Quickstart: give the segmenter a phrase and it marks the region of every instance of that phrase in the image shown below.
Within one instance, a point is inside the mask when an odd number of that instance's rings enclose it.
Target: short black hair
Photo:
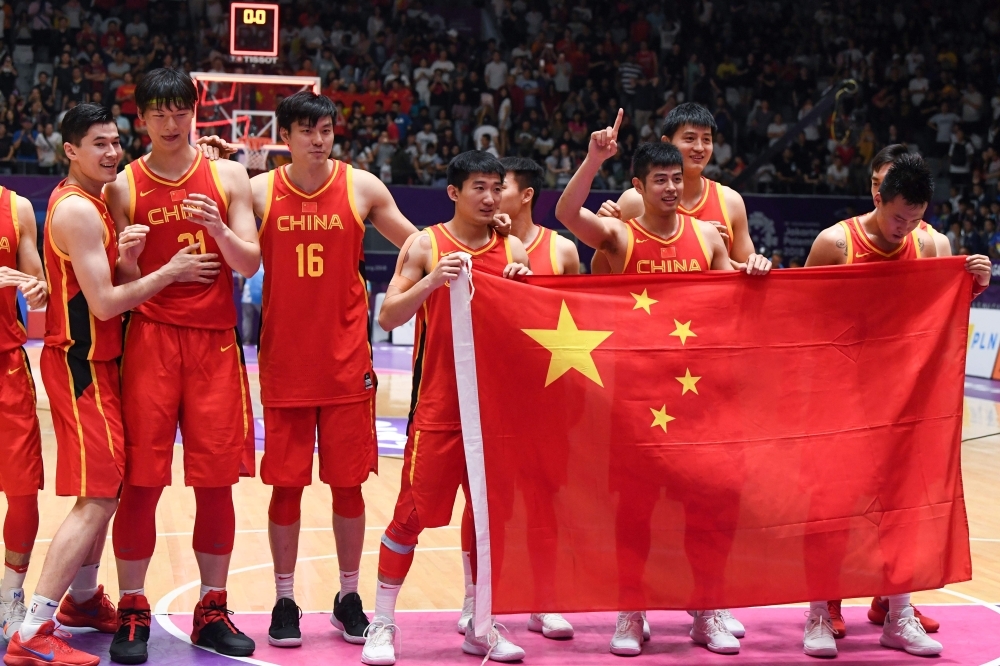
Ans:
[[[931,201],[934,189],[933,177],[926,163],[919,155],[905,154],[896,158],[880,186],[879,192],[884,203],[894,200],[898,196],[902,196],[909,205],[927,204]]]
[[[888,145],[880,150],[873,158],[871,164],[871,171],[873,175],[879,171],[884,165],[894,163],[900,156],[910,153],[905,144],[897,144]]]
[[[544,169],[531,158],[516,157],[504,157],[500,161],[506,172],[512,174],[521,192],[529,187],[534,190],[531,202],[531,207],[533,211],[540,192],[544,184]]]
[[[503,182],[506,171],[501,161],[488,152],[477,150],[469,150],[459,154],[450,161],[447,170],[447,183],[461,190],[464,183],[472,173],[497,174]]]
[[[683,170],[683,158],[678,148],[671,143],[657,142],[645,142],[638,145],[632,163],[633,176],[644,182],[653,166],[662,167],[679,166]]]
[[[707,108],[697,103],[687,102],[677,106],[668,113],[664,120],[661,134],[669,140],[683,125],[691,125],[697,128],[708,128],[714,133],[718,128],[714,117]]]
[[[101,105],[89,103],[81,103],[67,111],[60,125],[60,130],[64,140],[74,145],[79,146],[91,127],[100,124],[114,124],[114,119],[110,110]]]
[[[290,132],[293,123],[298,122],[309,127],[315,126],[322,118],[329,117],[335,121],[338,113],[334,104],[328,97],[316,94],[310,91],[300,91],[281,100],[275,110],[276,121],[279,129],[284,129]]]
[[[137,107],[140,112],[144,112],[149,108],[157,108],[171,106],[177,109],[194,109],[197,99],[197,91],[193,82],[187,74],[171,69],[159,68],[150,71],[144,75],[138,84],[134,94]]]

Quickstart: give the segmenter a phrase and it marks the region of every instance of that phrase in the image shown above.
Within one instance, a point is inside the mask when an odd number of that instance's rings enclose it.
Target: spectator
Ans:
[[[569,182],[571,178],[573,170],[573,164],[568,143],[562,143],[557,150],[549,155],[545,161],[547,171],[546,178],[551,184],[549,185],[558,189],[563,189]]]
[[[490,62],[486,64],[484,71],[484,79],[488,88],[495,91],[505,84],[508,74],[508,64],[501,59],[501,55],[498,51],[494,51]]]
[[[496,148],[493,141],[493,135],[488,133],[484,133],[480,135],[480,140],[478,148],[479,150],[487,152],[496,157],[499,157],[499,153]]]
[[[66,159],[61,154],[63,142],[61,134],[55,130],[52,122],[48,122],[44,126],[42,131],[37,133],[35,141],[36,154],[39,174],[48,175],[53,175],[61,172],[62,160]]]
[[[849,175],[849,169],[844,165],[840,155],[833,157],[833,163],[827,168],[827,183],[829,190],[832,194],[846,194]]]
[[[950,181],[953,185],[964,186],[971,183],[971,164],[974,148],[970,142],[966,140],[963,129],[959,126],[955,126],[950,144],[948,148],[949,170]]]
[[[14,147],[12,138],[7,131],[7,125],[4,123],[0,123],[0,173],[7,174],[12,174],[15,167],[14,156]]]
[[[784,124],[781,113],[776,113],[773,117],[772,121],[767,128],[767,136],[769,141],[769,145],[774,145],[787,131],[787,124]]]
[[[938,113],[930,117],[928,121],[928,126],[936,131],[935,144],[935,154],[940,157],[947,154],[952,138],[953,128],[956,122],[960,122],[961,118],[956,114],[951,111],[947,102],[940,104],[940,109]]]

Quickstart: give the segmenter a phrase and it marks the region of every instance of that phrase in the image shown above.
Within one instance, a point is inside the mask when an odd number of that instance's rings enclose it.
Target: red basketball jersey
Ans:
[[[122,320],[119,315],[103,321],[94,317],[77,280],[70,257],[57,248],[51,234],[51,221],[58,206],[68,197],[79,196],[90,202],[98,212],[104,226],[104,244],[110,273],[114,276],[118,253],[115,224],[103,200],[92,196],[76,185],[67,185],[64,179],[50,195],[44,232],[44,247],[46,276],[50,293],[46,313],[45,345],[61,349],[79,358],[95,361],[106,361],[118,358],[122,352]]]
[[[678,213],[689,215],[702,221],[717,222],[723,222],[727,228],[730,240],[726,243],[727,251],[731,251],[733,234],[733,228],[725,201],[723,185],[702,176],[702,195],[697,204],[688,210],[678,205]]]
[[[558,233],[540,225],[536,238],[525,248],[529,258],[530,267],[534,275],[562,275],[558,261],[557,250],[557,243]]]
[[[433,291],[417,312],[413,364],[413,388],[410,413],[410,421],[414,428],[421,430],[438,430],[461,428],[456,383],[450,314],[449,285]],[[501,276],[504,267],[512,261],[510,248],[507,239],[493,233],[489,242],[477,249],[468,248],[448,232],[443,223],[424,229],[430,238],[434,266],[443,256],[456,252],[466,252],[472,256],[473,270]],[[444,312],[439,317],[436,309],[440,309]]]
[[[218,245],[203,226],[189,221],[182,209],[182,202],[190,194],[201,193],[217,202],[223,222],[227,222],[228,202],[214,163],[204,159],[199,152],[188,171],[179,180],[171,181],[153,173],[145,164],[145,157],[125,166],[130,192],[130,222],[150,226],[145,246],[138,260],[141,273],[147,275],[162,267],[182,248],[199,242],[202,253],[217,253],[222,264],[218,278],[211,284],[191,282],[170,284],[134,310],[154,321],[172,325],[211,329],[228,329],[236,326],[232,271],[223,257]]]
[[[293,186],[284,167],[268,173],[268,202],[259,231],[264,270],[262,317],[259,360],[262,403],[269,407],[297,407],[354,402],[370,397],[375,386],[369,342],[369,314],[363,251],[364,223],[353,202],[353,167],[335,160],[329,180],[310,195]]]
[[[17,214],[16,194],[7,188],[0,187],[0,266],[17,270],[17,256],[20,232]],[[25,330],[17,303],[17,287],[5,287],[0,289],[0,354],[24,345],[27,339]]]
[[[698,220],[686,215],[677,215],[677,229],[670,238],[665,239],[648,232],[634,219],[627,221],[628,241],[625,262],[622,274],[660,274],[690,272],[701,272],[710,270],[711,260]]]
[[[894,250],[890,252],[886,252],[876,247],[871,241],[862,227],[858,216],[838,223],[844,228],[847,241],[847,264],[876,262],[896,260],[915,259],[921,258],[916,230],[906,236],[903,242]]]

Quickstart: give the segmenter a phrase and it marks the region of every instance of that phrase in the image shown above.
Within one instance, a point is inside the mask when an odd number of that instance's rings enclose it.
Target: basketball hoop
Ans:
[[[246,136],[242,138],[246,155],[246,170],[261,172],[267,170],[267,162],[269,154],[267,146],[271,143],[271,138],[267,136]]]

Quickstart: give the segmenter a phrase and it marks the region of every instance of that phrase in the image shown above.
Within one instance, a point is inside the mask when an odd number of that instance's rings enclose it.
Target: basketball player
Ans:
[[[644,143],[639,146],[633,160],[633,186],[642,199],[639,217],[625,221],[613,216],[600,216],[582,207],[590,191],[590,184],[603,162],[617,153],[617,132],[623,114],[620,110],[614,126],[593,133],[585,161],[567,186],[556,206],[556,217],[583,242],[604,254],[612,273],[645,274],[734,270],[722,238],[713,225],[678,212],[685,188],[683,158],[679,150],[670,143]],[[641,602],[641,578],[650,548],[649,520],[659,495],[659,486],[623,480],[614,488],[621,493],[616,521],[620,535],[619,568],[622,605]],[[727,624],[737,622],[728,611],[696,611],[690,635],[694,641],[722,654],[739,652],[739,641]],[[641,612],[621,612],[611,646],[612,653],[628,656],[639,655],[647,632]],[[686,544],[698,587],[712,586],[711,575],[699,575],[697,570],[718,571],[717,556],[725,557],[728,542],[713,544],[715,555],[702,556],[702,547],[689,532]],[[711,489],[687,488],[683,500],[690,524],[697,524],[708,502],[698,501],[699,495]],[[648,460],[629,460],[628,450],[611,456],[622,480],[651,466]],[[714,521],[736,519],[728,514],[714,516]],[[723,503],[738,507],[738,498],[733,502]]]
[[[231,489],[242,472],[253,474],[253,423],[241,343],[236,327],[232,270],[250,278],[259,268],[260,258],[249,180],[244,167],[229,161],[209,162],[189,141],[197,92],[188,75],[171,69],[155,69],[147,73],[134,91],[140,116],[148,129],[153,148],[147,156],[131,163],[106,190],[109,208],[119,230],[133,223],[149,226],[145,247],[133,271],[133,277],[154,272],[181,247],[192,246],[220,256],[221,272],[210,284],[173,285],[134,310],[125,337],[122,371],[123,417],[126,440],[125,482],[113,535],[120,589],[119,627],[110,649],[112,661],[138,664],[146,659],[150,611],[143,585],[156,540],[155,509],[163,488],[171,482],[170,468],[178,422],[184,443],[185,484],[194,487],[196,510],[192,544],[201,574],[200,600],[196,606],[191,641],[230,656],[249,656],[255,643],[236,628],[229,616],[225,587],[236,528]]]
[[[26,612],[23,587],[39,523],[37,493],[44,486],[40,429],[36,413],[34,382],[23,345],[28,339],[17,301],[17,292],[21,291],[32,309],[44,306],[48,297],[42,264],[37,251],[35,218],[31,202],[6,188],[0,188],[0,490],[6,494],[8,507],[3,526],[5,558],[2,582],[0,586],[0,618],[3,640],[7,642],[20,626]]]
[[[576,244],[552,230],[534,223],[532,216],[538,196],[544,184],[544,170],[535,160],[519,157],[505,157],[500,160],[506,171],[499,211],[511,218],[512,232],[522,243],[528,255],[533,275],[579,275],[580,263]],[[474,532],[472,525],[472,508],[468,503],[463,513],[461,531],[465,592],[462,612],[457,626],[459,633],[464,633],[471,617],[474,600],[471,567],[471,554]],[[534,613],[529,617],[528,630],[542,633],[546,638],[563,639],[573,637],[573,626],[558,613]],[[550,497],[538,497],[531,502],[532,508],[528,517],[551,524],[555,521]],[[536,585],[553,585],[554,576],[539,573],[545,566],[537,563],[533,568],[536,573]]]
[[[378,465],[374,418],[376,380],[369,347],[368,304],[365,282],[363,242],[366,218],[398,248],[416,229],[400,212],[385,185],[374,174],[331,159],[336,109],[329,98],[302,91],[280,101],[275,112],[280,136],[291,152],[291,164],[251,179],[255,212],[262,221],[259,233],[265,272],[259,364],[265,427],[265,452],[261,464],[262,481],[273,486],[268,525],[277,593],[268,640],[270,644],[285,647],[302,645],[298,609],[293,593],[303,487],[311,483],[313,453],[318,431],[320,479],[331,487],[333,498],[333,527],[340,571],[340,589],[334,599],[331,620],[349,643],[363,643],[368,624],[357,589],[365,532],[365,505],[360,485]]]
[[[843,221],[822,231],[814,242],[805,266],[826,266],[898,260],[907,260],[936,256],[936,246],[930,236],[918,228],[933,192],[933,181],[929,170],[921,158],[907,153],[896,156],[886,171],[874,196],[875,209],[869,213]],[[940,643],[930,638],[911,604],[909,594],[886,596],[888,608],[883,624],[883,632],[879,642],[884,646],[923,656],[940,654],[943,648]],[[818,657],[832,657],[838,654],[827,601],[811,603],[804,634],[804,653]],[[981,293],[989,284],[991,269],[989,258],[973,254],[966,261],[966,269],[976,276],[975,294]]]
[[[872,160],[871,191],[874,200],[889,168],[900,156],[910,154],[906,146],[902,144],[892,144],[879,151]],[[922,219],[917,227],[929,235],[935,246],[936,256],[943,257],[951,256],[951,246],[946,236],[938,232]],[[842,600],[833,600],[828,602],[828,610],[833,631],[835,638],[843,638],[846,634],[846,625],[842,613]],[[884,597],[874,597],[867,614],[870,621],[875,624],[884,625],[885,616],[888,612],[888,599]],[[940,627],[940,622],[924,615],[914,607],[914,614],[928,633],[936,633]]]
[[[99,105],[81,104],[68,112],[62,123],[65,153],[70,161],[70,176],[56,187],[50,198],[45,233],[47,280],[51,290],[46,315],[45,347],[41,359],[42,376],[50,402],[57,444],[56,495],[77,497],[77,501],[52,540],[36,590],[19,631],[12,636],[4,661],[9,666],[96,666],[101,659],[72,648],[56,635],[53,618],[59,599],[69,590],[56,616],[61,624],[115,631],[115,609],[97,582],[97,568],[104,546],[107,525],[117,506],[124,468],[124,435],[121,418],[118,362],[122,349],[122,315],[175,281],[212,282],[221,268],[214,254],[200,254],[197,247],[183,248],[159,269],[143,277],[117,286],[143,249],[146,229],[140,226],[127,228],[119,239],[102,197],[102,186],[115,180],[118,161],[122,155],[117,128],[109,111]]]
[[[772,264],[766,257],[756,254],[749,232],[746,208],[742,197],[735,190],[704,177],[702,173],[712,156],[714,134],[717,128],[714,118],[706,108],[696,103],[683,103],[671,110],[664,120],[661,141],[671,143],[679,149],[684,159],[684,195],[678,207],[679,213],[712,222],[723,236],[735,269],[754,275],[767,274]],[[607,201],[598,214],[616,216],[623,220],[633,219],[642,214],[643,199],[634,187],[621,194],[617,203]],[[609,272],[604,258],[597,252],[592,262],[592,272],[596,274]]]
[[[451,220],[428,228],[406,240],[378,318],[384,330],[392,330],[417,315],[416,344],[414,348],[414,388],[404,456],[401,488],[392,520],[382,537],[374,615],[360,659],[366,664],[387,665],[395,663],[394,637],[399,628],[394,624],[396,597],[411,565],[420,531],[449,524],[457,488],[462,486],[468,504],[470,500],[459,411],[449,317],[434,314],[441,308],[450,313],[449,290],[440,288],[458,276],[468,254],[474,271],[482,271],[510,278],[528,274],[526,252],[517,237],[503,238],[489,227],[499,210],[505,171],[501,163],[488,153],[474,150],[457,155],[448,166],[448,195],[455,203],[455,215]],[[525,651],[503,638],[495,624],[487,636],[477,637],[470,620],[462,647],[464,652],[503,662],[522,660]],[[472,564],[475,579],[475,558],[473,553]]]

